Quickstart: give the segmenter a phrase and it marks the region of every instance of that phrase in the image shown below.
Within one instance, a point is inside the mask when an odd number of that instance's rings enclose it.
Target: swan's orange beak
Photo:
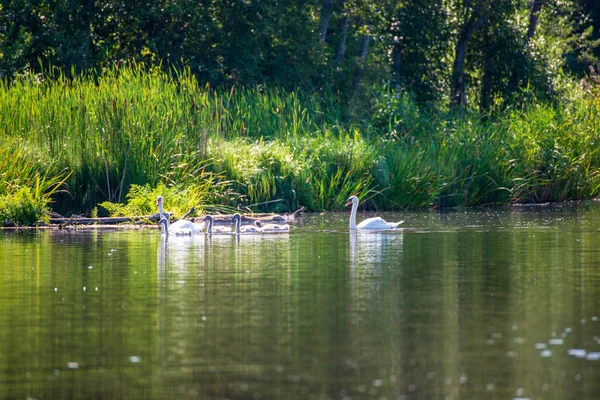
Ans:
[[[348,200],[345,205],[346,207],[352,205],[352,201],[350,200]]]

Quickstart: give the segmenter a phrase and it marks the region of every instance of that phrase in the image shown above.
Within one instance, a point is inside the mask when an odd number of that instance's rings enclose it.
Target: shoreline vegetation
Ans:
[[[106,216],[149,215],[155,213],[155,197],[162,194],[177,218],[194,206],[198,214],[231,212],[237,208],[251,212],[292,212],[304,206],[307,211],[344,210],[344,202],[351,194],[359,194],[366,209],[395,210],[589,200],[600,194],[600,94],[595,86],[573,84],[561,102],[530,101],[527,105],[487,115],[476,112],[429,111],[408,97],[381,87],[363,111],[351,113],[336,100],[335,94],[310,94],[279,89],[232,87],[226,90],[203,85],[187,70],[169,74],[158,68],[149,69],[136,64],[106,70],[99,76],[83,75],[70,79],[58,73],[54,76],[26,74],[12,80],[0,80],[0,224],[34,225],[39,221],[49,221],[50,210],[65,214],[76,212],[91,217]]]

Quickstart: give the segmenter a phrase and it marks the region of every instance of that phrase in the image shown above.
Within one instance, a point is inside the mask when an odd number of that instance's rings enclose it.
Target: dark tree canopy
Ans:
[[[236,0],[133,0],[0,0],[0,73],[9,79],[24,72],[39,72],[50,67],[62,69],[66,74],[99,71],[110,64],[135,61],[170,69],[187,67],[203,82],[213,86],[246,85],[270,85],[294,89],[335,93],[348,100],[359,95],[367,100],[370,89],[379,89],[385,85],[394,91],[408,94],[420,104],[444,108],[453,102],[461,106],[488,110],[518,98],[524,85],[540,93],[554,93],[548,86],[553,74],[565,73],[580,77],[597,72],[600,55],[600,2],[593,0],[498,0],[373,0],[280,0],[258,1]]]

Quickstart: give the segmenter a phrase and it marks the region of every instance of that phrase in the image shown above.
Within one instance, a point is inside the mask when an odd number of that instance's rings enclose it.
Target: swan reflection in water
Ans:
[[[379,264],[385,262],[392,263],[398,260],[398,257],[402,251],[403,235],[402,231],[371,231],[351,230],[349,239],[350,249],[350,262],[352,266],[375,264]]]
[[[271,246],[272,245],[276,246],[277,244],[289,241],[289,233],[285,232],[274,234],[265,234],[252,232],[252,234],[235,234],[235,241],[238,247],[238,248],[251,247]]]
[[[225,256],[232,250],[239,253],[254,254],[270,249],[269,251],[276,249],[281,245],[289,242],[289,233],[285,232],[274,234],[236,234],[232,231],[232,234],[207,234],[199,236],[179,236],[161,235],[161,241],[157,250],[157,260],[159,269],[171,269],[171,272],[186,270],[189,265],[204,262],[205,256]]]
[[[159,270],[169,268],[171,272],[175,271],[186,270],[189,265],[197,263],[202,259],[202,255],[206,252],[206,248],[210,246],[211,242],[210,235],[184,236],[179,236],[161,235],[161,241],[157,250],[157,258]],[[231,241],[231,235],[227,235],[222,237]]]

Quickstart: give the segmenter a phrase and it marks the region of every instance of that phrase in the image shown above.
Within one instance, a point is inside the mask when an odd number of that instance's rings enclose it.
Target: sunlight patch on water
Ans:
[[[39,254],[48,258],[46,263],[21,255],[24,266],[3,282],[0,304],[10,300],[16,309],[27,304],[26,314],[5,311],[0,320],[7,327],[16,319],[20,327],[36,328],[26,341],[41,343],[32,350],[27,345],[14,350],[7,344],[0,348],[0,362],[21,356],[26,362],[14,377],[35,366],[30,364],[43,357],[61,360],[47,348],[67,356],[74,368],[68,369],[64,358],[59,367],[65,376],[84,373],[83,379],[98,387],[123,367],[134,379],[156,369],[156,394],[148,400],[164,398],[173,385],[182,396],[208,397],[212,390],[233,397],[280,398],[292,390],[307,400],[325,393],[332,398],[408,399],[416,395],[420,398],[483,398],[489,395],[511,399],[541,398],[542,392],[550,400],[583,387],[580,398],[597,398],[599,387],[590,370],[600,366],[600,338],[595,285],[580,285],[583,278],[591,282],[597,278],[597,258],[569,256],[596,248],[599,238],[576,228],[548,233],[539,229],[533,230],[534,240],[525,232],[515,232],[512,220],[499,227],[491,222],[466,221],[470,226],[443,219],[440,226],[421,226],[395,234],[348,235],[346,217],[338,230],[334,224],[330,234],[318,234],[308,225],[273,245],[247,237],[236,243],[233,236],[219,240],[175,240],[162,244],[156,235],[105,234],[90,238],[78,236],[75,244],[83,243],[81,251],[57,242]],[[96,370],[98,349],[110,349],[111,369]],[[71,385],[66,379],[47,396],[58,397]],[[587,240],[586,244],[565,242],[565,231]],[[74,326],[64,342],[61,337],[66,320]],[[132,319],[141,329],[106,329],[116,325],[126,327]],[[137,352],[147,342],[152,343],[151,356]],[[215,376],[223,377],[222,383],[202,385]],[[465,333],[470,340],[464,353],[461,338]],[[31,265],[42,272],[32,278]],[[71,348],[84,349],[70,357]],[[464,324],[459,315],[470,316]],[[548,305],[548,298],[561,300]]]
[[[377,387],[381,387],[383,384],[383,380],[381,379],[375,379],[372,383],[373,386]]]
[[[567,353],[569,354],[567,355],[573,356],[579,358],[583,358],[586,356],[587,352],[586,350],[582,349],[569,349]]]
[[[540,356],[544,358],[548,358],[552,356],[552,351],[547,349],[545,350],[543,350],[540,354]]]
[[[586,359],[589,360],[597,361],[600,360],[600,352],[590,352],[589,354],[588,352]]]

